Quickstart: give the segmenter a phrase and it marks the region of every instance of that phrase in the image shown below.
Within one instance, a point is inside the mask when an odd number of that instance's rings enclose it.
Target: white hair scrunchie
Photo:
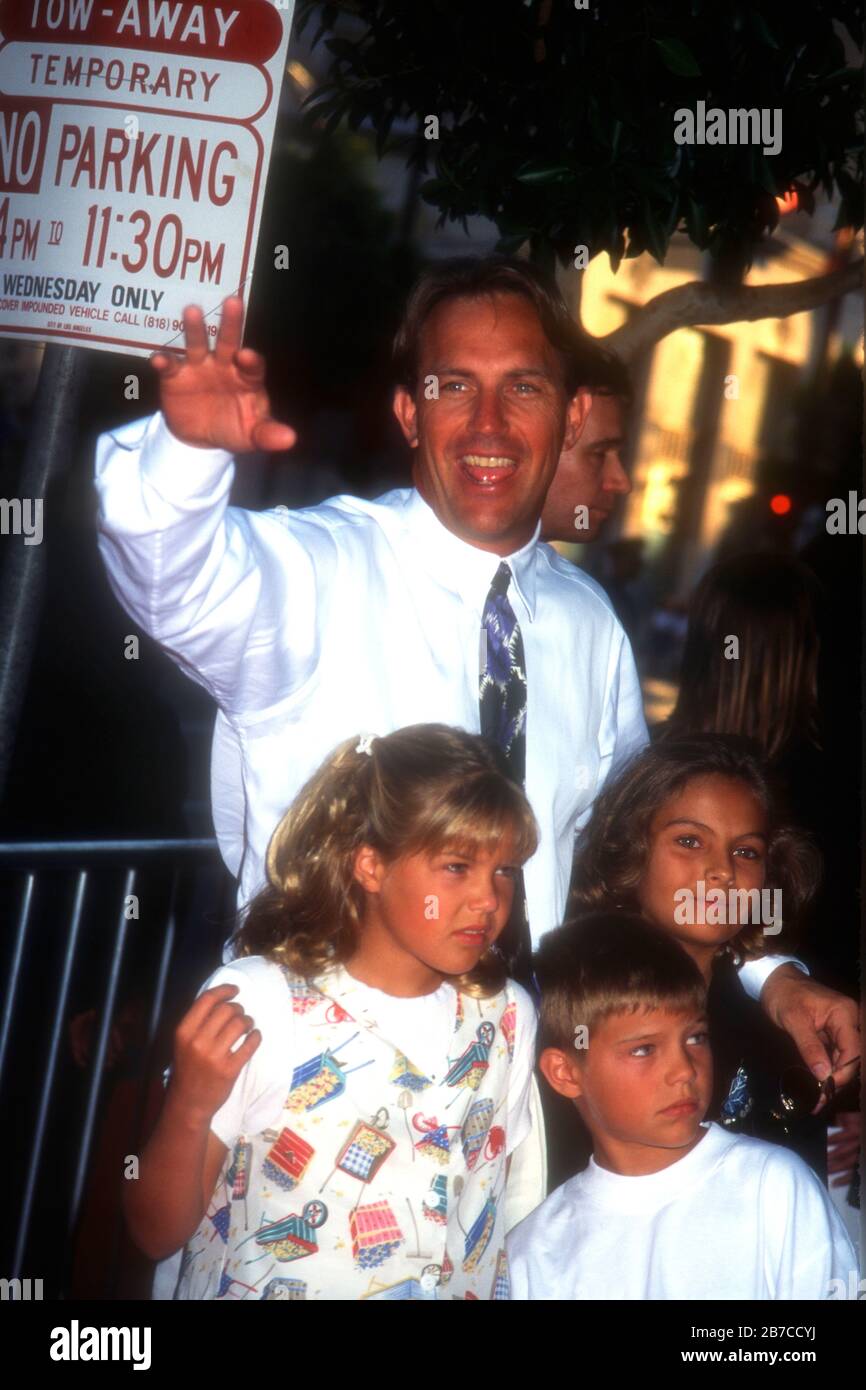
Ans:
[[[372,757],[372,743],[377,736],[374,734],[366,734],[361,737],[359,742],[354,750],[358,753],[364,753]]]

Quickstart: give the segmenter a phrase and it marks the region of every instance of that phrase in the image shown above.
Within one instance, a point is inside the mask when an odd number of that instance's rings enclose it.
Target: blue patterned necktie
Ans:
[[[512,575],[508,564],[501,562],[492,583],[484,607],[482,619],[482,655],[479,694],[481,734],[503,751],[511,779],[522,787],[525,781],[527,689],[525,658],[521,632],[507,594]],[[515,888],[514,902],[510,918],[496,944],[507,960],[510,974],[525,978],[530,970],[531,942],[527,916],[522,872]]]

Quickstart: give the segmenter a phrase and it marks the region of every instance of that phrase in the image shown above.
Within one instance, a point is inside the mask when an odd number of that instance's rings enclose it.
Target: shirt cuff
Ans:
[[[767,979],[779,966],[790,963],[796,966],[807,975],[811,974],[806,965],[795,957],[783,955],[773,955],[745,962],[739,969],[739,976],[742,987],[751,998],[759,1000],[762,989]]]
[[[185,443],[172,434],[159,410],[145,421],[144,432],[136,438],[132,431],[113,431],[114,442],[121,447],[139,449],[142,474],[161,497],[177,504],[212,504],[215,495],[225,488],[226,473],[233,465],[233,455],[224,449],[199,447]]]

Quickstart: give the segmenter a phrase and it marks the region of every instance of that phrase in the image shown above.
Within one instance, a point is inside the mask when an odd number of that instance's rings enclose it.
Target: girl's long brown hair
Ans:
[[[406,854],[492,850],[508,830],[515,834],[515,860],[521,864],[535,851],[539,832],[524,793],[507,777],[497,751],[482,738],[441,724],[418,724],[372,740],[369,752],[359,751],[359,735],[341,743],[303,787],[271,837],[266,858],[268,885],[251,902],[234,939],[237,956],[264,955],[308,979],[350,958],[356,948],[365,908],[365,892],[354,876],[355,856],[362,845],[372,846],[388,863]],[[458,988],[476,995],[495,993],[506,978],[499,956],[490,949],[470,973],[450,980]]]
[[[769,836],[765,887],[781,889],[784,915],[784,942],[789,947],[798,916],[813,897],[820,879],[821,855],[805,832],[784,823],[758,747],[753,741],[734,735],[700,733],[678,738],[666,738],[643,750],[604,789],[597,799],[576,856],[569,915],[617,909],[640,912],[639,887],[650,853],[652,819],[667,800],[681,792],[690,781],[715,775],[741,782],[750,789],[768,814]],[[769,948],[760,923],[747,923],[722,950],[751,960],[767,954]]]
[[[817,687],[819,641],[816,623],[817,580],[805,566],[785,556],[759,554],[733,558],[711,568],[699,583],[692,598],[681,667],[679,696],[663,736],[698,731],[738,734],[755,739],[771,763],[796,741],[819,746]],[[729,639],[737,638],[737,655],[733,657]]]

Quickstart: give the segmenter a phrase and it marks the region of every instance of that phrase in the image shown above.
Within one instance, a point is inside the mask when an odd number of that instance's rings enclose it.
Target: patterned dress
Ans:
[[[286,980],[286,1006],[293,1009],[298,1052],[286,1061],[286,1100],[276,1128],[238,1135],[221,1173],[205,1216],[184,1250],[175,1299],[410,1299],[508,1299],[504,1214],[507,1106],[513,1054],[508,1028],[516,1001],[511,984],[486,1001],[456,995],[454,1031],[436,1083],[380,1031],[363,991],[341,966],[307,984],[277,965]]]

